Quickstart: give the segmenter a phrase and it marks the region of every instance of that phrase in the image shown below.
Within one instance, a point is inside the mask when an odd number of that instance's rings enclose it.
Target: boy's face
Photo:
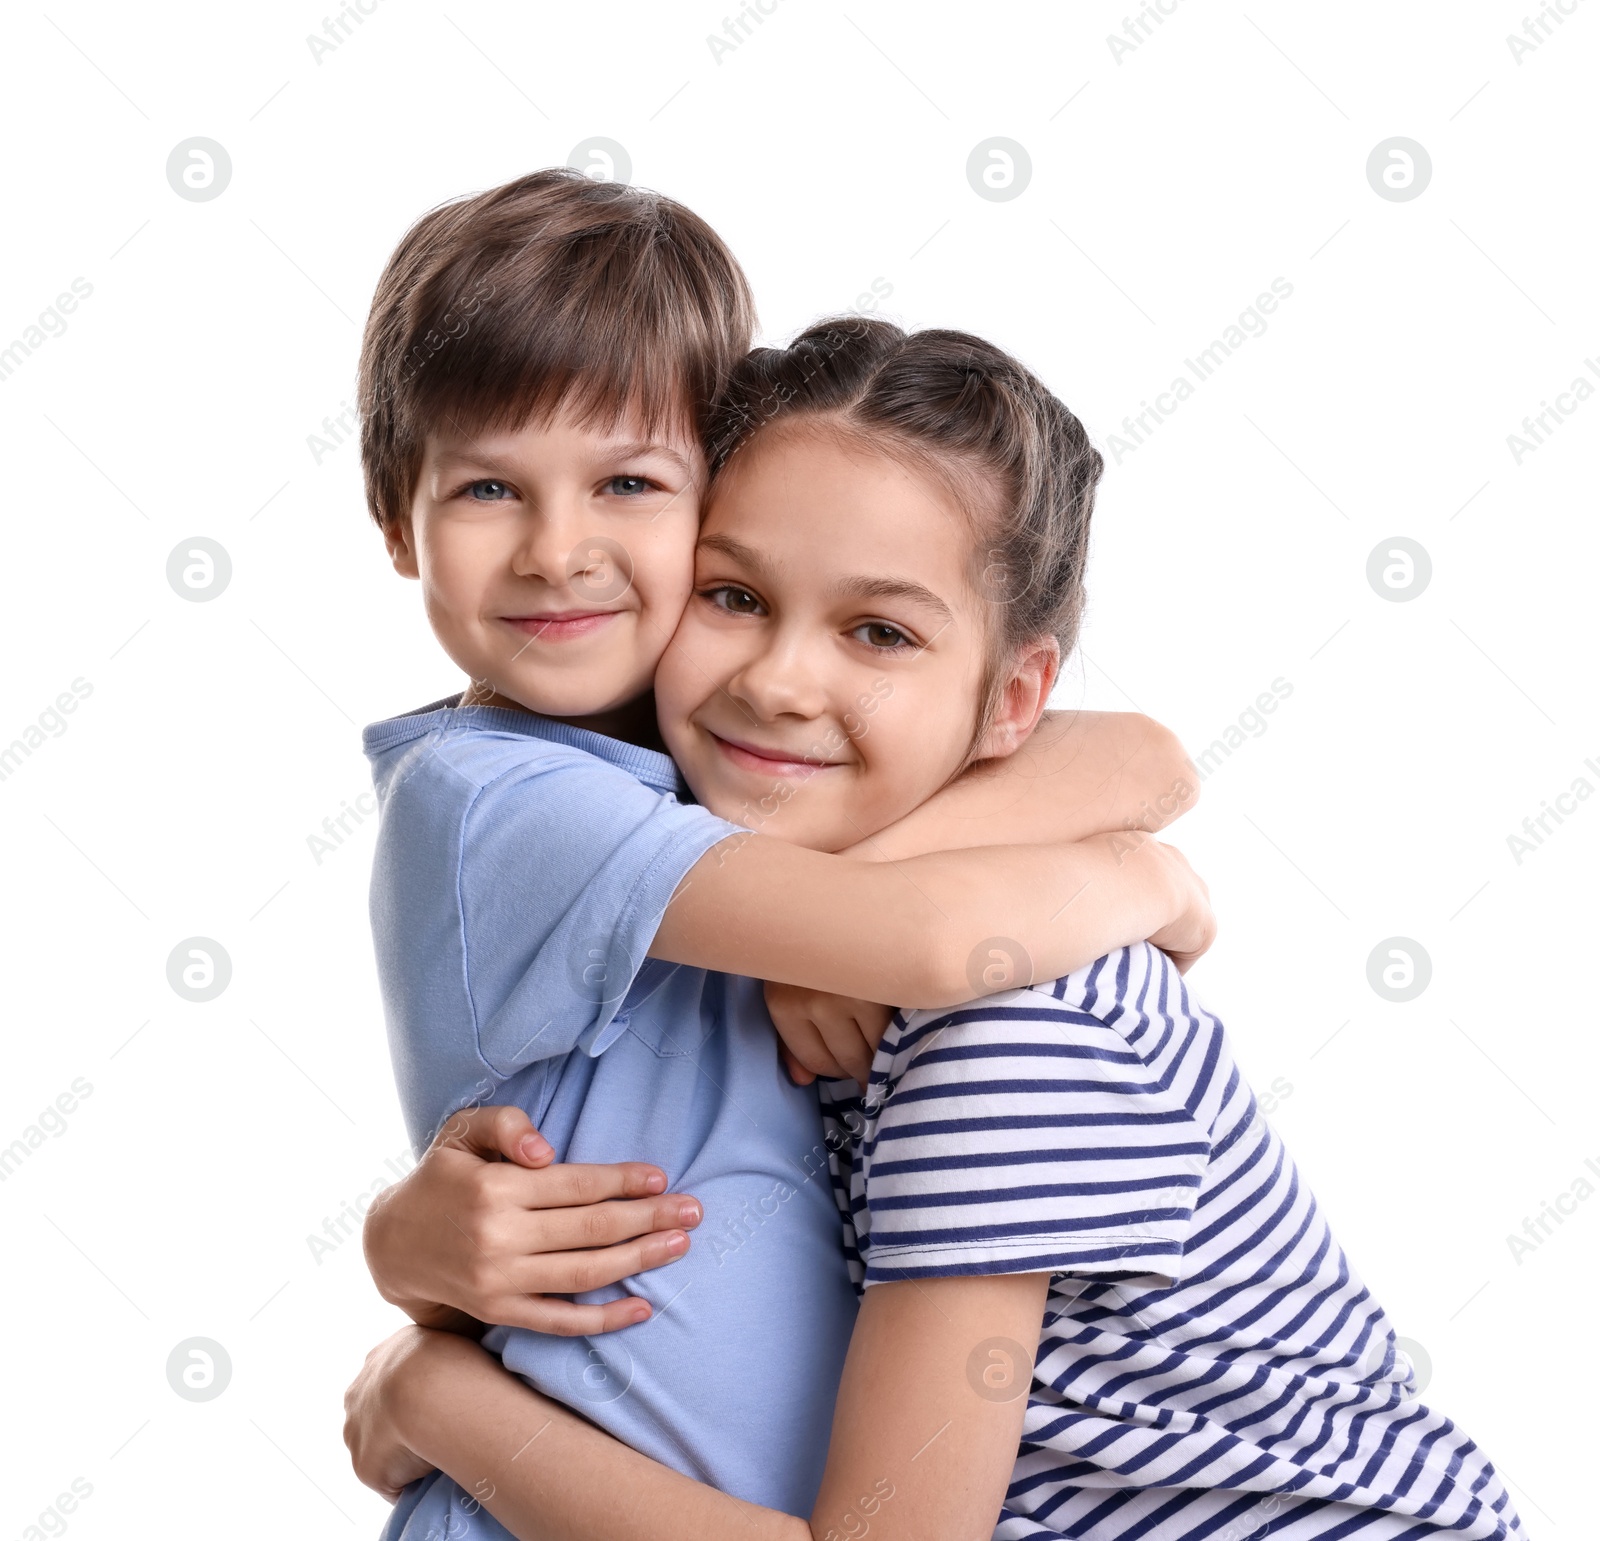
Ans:
[[[852,846],[918,807],[962,767],[972,739],[984,677],[987,615],[968,572],[974,538],[967,518],[942,489],[894,459],[819,434],[780,429],[760,435],[720,476],[711,495],[697,555],[695,591],[656,679],[656,702],[663,738],[700,802],[721,816],[794,843],[829,852]]]
[[[582,425],[564,408],[548,422],[471,437],[430,437],[410,510],[385,536],[396,570],[422,582],[426,614],[443,648],[473,682],[472,701],[515,706],[606,732],[629,718],[627,709],[645,695],[691,592],[704,460],[687,420],[675,431],[648,436],[626,417],[610,428]]]

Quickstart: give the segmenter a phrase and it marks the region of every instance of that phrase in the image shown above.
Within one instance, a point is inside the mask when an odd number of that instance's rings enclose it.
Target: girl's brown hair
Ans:
[[[370,512],[386,528],[409,508],[428,435],[449,427],[465,435],[544,419],[561,407],[573,407],[583,419],[613,421],[632,411],[647,432],[677,421],[702,436],[710,407],[751,342],[756,312],[744,274],[714,231],[689,209],[659,194],[554,167],[426,213],[402,238],[379,280],[363,339],[359,384],[362,454]]]
[[[978,727],[979,735],[997,705],[1006,665],[1018,649],[1047,636],[1058,639],[1063,661],[1075,645],[1085,602],[1084,578],[1091,513],[1103,462],[1078,418],[1016,359],[974,335],[946,329],[909,332],[881,320],[847,316],[815,324],[784,348],[756,348],[736,370],[712,421],[708,445],[714,475],[771,423],[807,418],[943,478],[975,521],[974,584],[990,604],[990,657]]]

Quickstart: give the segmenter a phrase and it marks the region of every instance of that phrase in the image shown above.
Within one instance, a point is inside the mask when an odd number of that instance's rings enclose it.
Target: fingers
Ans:
[[[542,1307],[527,1297],[588,1292],[672,1262],[689,1250],[688,1230],[699,1224],[703,1213],[698,1202],[681,1194],[667,1199],[611,1202],[574,1208],[516,1212],[500,1208],[444,1217],[457,1235],[456,1258],[446,1277],[424,1281],[432,1290],[422,1298],[443,1297],[480,1320],[505,1325],[537,1325]]]
[[[696,1228],[704,1215],[699,1202],[688,1195],[677,1194],[642,1200],[619,1200],[567,1208],[545,1209],[496,1218],[493,1253],[517,1256],[608,1248],[645,1237]]]
[[[485,1303],[493,1307],[493,1320],[501,1325],[524,1327],[543,1333],[566,1336],[613,1331],[648,1320],[652,1312],[648,1302],[631,1295],[613,1301],[585,1304],[558,1299],[554,1295],[581,1293],[601,1288],[675,1261],[689,1251],[689,1236],[679,1232],[590,1253],[576,1252],[527,1260],[507,1270],[499,1293]]]
[[[874,1055],[894,1014],[893,1007],[867,1002],[854,1002],[853,1009],[855,1022],[869,1049]]]
[[[465,1109],[451,1116],[434,1143],[467,1151],[487,1160],[504,1159],[529,1168],[547,1165],[554,1159],[554,1150],[535,1128],[523,1109],[510,1106]]]
[[[778,1024],[783,1040],[796,1060],[807,1070],[817,1075],[833,1078],[845,1078],[849,1073],[831,1051],[815,1021],[793,1017]]]
[[[551,1336],[583,1336],[604,1334],[647,1321],[652,1314],[650,1304],[636,1297],[628,1296],[618,1300],[597,1305],[583,1305],[557,1300],[527,1300],[525,1311],[516,1306],[509,1307],[503,1325],[523,1327]]]
[[[809,1085],[815,1081],[816,1077],[813,1073],[805,1068],[793,1054],[788,1045],[780,1040],[779,1045],[780,1058],[794,1084],[801,1086]]]
[[[682,1203],[687,1195],[663,1195],[667,1177],[660,1168],[645,1163],[621,1162],[617,1163],[560,1163],[532,1173],[498,1171],[483,1174],[493,1191],[519,1207],[540,1210],[594,1206],[622,1200],[642,1200],[660,1195],[662,1204]]]
[[[817,1025],[829,1052],[833,1058],[843,1069],[843,1074],[859,1082],[865,1082],[870,1074],[872,1051],[868,1045],[857,1022],[851,1016],[824,1014]]]

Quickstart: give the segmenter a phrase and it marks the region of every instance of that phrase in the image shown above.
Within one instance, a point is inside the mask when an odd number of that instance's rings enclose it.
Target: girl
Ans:
[[[1450,1421],[1419,1403],[1387,1318],[1357,1279],[1234,1064],[1220,1023],[1192,1000],[1169,959],[1142,943],[1057,981],[1002,993],[957,1010],[896,1012],[863,1088],[839,1081],[825,1089],[830,1165],[860,1307],[841,1383],[825,1474],[810,1524],[730,1497],[643,1457],[527,1387],[466,1339],[409,1328],[375,1351],[350,1394],[348,1436],[362,1478],[388,1492],[437,1465],[522,1538],[904,1537],[1287,1538],[1505,1537],[1523,1533],[1494,1468]],[[699,545],[694,598],[656,677],[662,735],[701,803],[735,821],[760,808],[765,831],[825,851],[869,840],[974,760],[1009,756],[1027,737],[1077,629],[1089,511],[1100,465],[1077,420],[1016,362],[976,338],[856,321],[811,329],[786,350],[758,350],[735,382],[713,442],[718,473]],[[866,1014],[867,1007],[788,999],[789,1008]],[[990,948],[995,967],[1018,966],[1001,937]]]

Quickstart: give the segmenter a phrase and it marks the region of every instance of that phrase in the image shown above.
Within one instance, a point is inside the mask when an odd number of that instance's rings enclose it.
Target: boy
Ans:
[[[828,1417],[855,1309],[826,1180],[816,1097],[781,1073],[760,978],[866,999],[948,1006],[987,987],[970,963],[1006,937],[1048,978],[1145,936],[1191,956],[1210,941],[1205,895],[1175,852],[1119,830],[1186,777],[1182,751],[1154,725],[1096,718],[1051,727],[1024,776],[959,781],[883,837],[883,853],[933,852],[894,863],[823,855],[753,833],[680,801],[681,783],[656,734],[649,685],[691,589],[707,410],[748,341],[754,315],[742,274],[712,232],[685,209],[649,193],[550,170],[429,214],[403,239],[378,287],[362,350],[363,461],[371,506],[398,572],[421,581],[430,625],[470,682],[467,692],[366,730],[382,812],[372,889],[373,932],[397,1078],[412,1138],[420,1150],[455,1110],[488,1100],[525,1109],[563,1162],[611,1162],[648,1154],[715,1217],[782,1212],[730,1260],[695,1252],[667,1274],[641,1278],[604,1325],[652,1319],[649,1333],[566,1341],[502,1325],[485,1339],[507,1366],[641,1451],[725,1490],[795,1514],[808,1512],[823,1465]],[[785,1023],[785,1044],[808,1072],[865,1075],[872,1045],[852,1020]],[[418,1485],[397,1508],[390,1535],[495,1523],[443,1480]],[[999,806],[987,825],[1037,843],[963,852],[972,816]]]

